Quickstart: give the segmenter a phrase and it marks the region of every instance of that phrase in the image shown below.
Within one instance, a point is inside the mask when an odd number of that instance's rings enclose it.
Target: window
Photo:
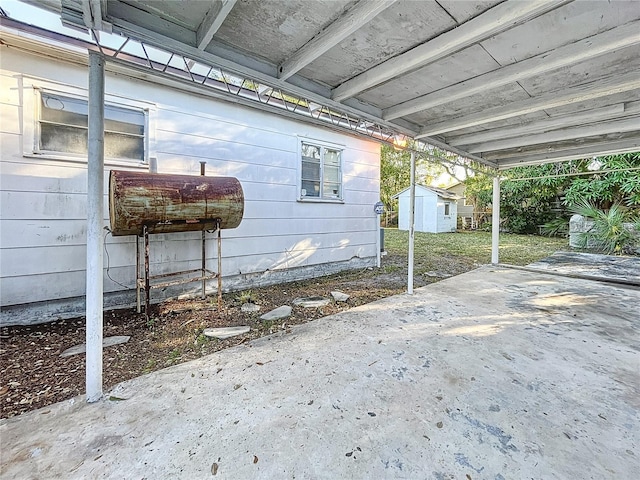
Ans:
[[[449,216],[450,214],[450,205],[449,203],[445,203],[444,206],[444,214],[445,216]]]
[[[301,146],[301,182],[300,199],[342,200],[342,179],[341,156],[342,151],[339,149],[312,143],[303,142]]]
[[[466,206],[474,206],[472,199],[465,196],[463,205]]]
[[[88,104],[87,100],[48,91],[41,91],[39,96],[38,115],[36,127],[35,152],[41,154],[86,155],[88,151]],[[141,109],[126,108],[113,105],[105,104],[105,135],[104,139],[105,151],[105,158],[132,161],[142,163],[146,160],[145,143],[145,112]]]

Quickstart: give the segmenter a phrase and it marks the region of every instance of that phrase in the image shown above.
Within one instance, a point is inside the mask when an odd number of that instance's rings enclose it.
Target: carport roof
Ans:
[[[39,3],[59,13],[64,23],[117,33],[175,52],[184,58],[216,66],[321,103],[332,110],[357,115],[394,132],[401,133],[500,168],[640,150],[640,1],[572,0],[462,0],[416,1],[394,0],[213,0],[209,1],[139,0],[47,0]]]

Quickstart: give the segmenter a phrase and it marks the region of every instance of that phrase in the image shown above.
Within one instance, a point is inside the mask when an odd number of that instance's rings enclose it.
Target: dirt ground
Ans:
[[[104,315],[104,336],[131,336],[127,343],[105,348],[103,352],[104,386],[106,391],[119,382],[212,353],[291,326],[329,315],[385,297],[401,293],[406,290],[406,256],[390,255],[385,257],[381,268],[345,272],[325,277],[224,294],[222,311],[218,311],[216,298],[168,301],[152,307],[150,319],[132,309],[108,311]],[[85,388],[85,354],[59,357],[63,351],[85,341],[84,317],[33,326],[4,327],[0,329],[0,418],[7,418],[82,394]],[[421,265],[418,258],[416,271],[427,271],[415,277],[414,286],[419,287],[472,269],[478,266],[464,257],[441,257],[429,265]],[[206,327],[250,325],[250,333],[224,340],[211,339],[202,333]],[[260,321],[259,316],[282,305],[290,305],[294,308],[291,317],[277,323]],[[327,306],[320,308],[305,308],[293,306],[292,301],[297,297],[323,296],[332,300]],[[243,313],[240,307],[247,299],[261,307],[259,313]],[[351,295],[347,302],[334,302],[329,293],[336,290]]]

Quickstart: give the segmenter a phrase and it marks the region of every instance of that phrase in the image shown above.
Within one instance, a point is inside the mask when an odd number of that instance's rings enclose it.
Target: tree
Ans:
[[[607,209],[616,204],[623,205],[632,210],[640,211],[640,169],[640,152],[601,157],[592,162],[592,168],[597,166],[595,175],[574,179],[565,191],[565,203],[570,206],[582,205],[586,202],[598,208]]]
[[[592,159],[575,160],[559,163],[534,166],[515,167],[502,173],[504,179],[501,183],[501,208],[502,228],[517,233],[536,233],[539,226],[559,217],[568,216],[566,209],[585,202],[589,202],[599,208],[607,209],[616,204],[625,205],[627,209],[640,211],[640,170],[630,170],[640,167],[640,152]],[[492,181],[490,175],[478,174],[465,180],[467,198],[471,200],[477,210],[482,210],[492,202]],[[574,175],[592,172],[595,173],[584,176]],[[564,197],[563,204],[558,202]]]
[[[392,147],[384,144],[381,148],[380,191],[381,200],[388,210],[394,210],[397,203],[398,202],[391,197],[410,186],[410,151],[406,150],[397,150]],[[438,163],[417,152],[416,157],[416,183],[421,184],[428,185],[444,171],[443,167]]]

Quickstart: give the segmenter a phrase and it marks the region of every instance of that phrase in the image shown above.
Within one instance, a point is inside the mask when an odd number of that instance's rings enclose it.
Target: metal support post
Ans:
[[[414,248],[415,200],[415,152],[411,150],[410,185],[409,231],[408,260],[408,285],[407,292],[410,296],[413,294]]]
[[[144,244],[144,273],[145,295],[145,316],[147,320],[149,320],[150,300],[150,249],[148,228],[145,224],[143,228]]]
[[[217,222],[217,253],[218,257],[217,276],[218,302],[218,310],[221,311],[222,307],[222,275],[221,271],[222,267],[221,246],[221,223],[219,219]]]
[[[102,55],[95,52],[89,52],[89,87],[88,110],[88,147],[87,222],[86,294],[86,400],[93,403],[102,397],[102,382],[103,366],[102,359],[103,325],[103,228],[104,211],[103,206],[104,184],[104,70],[105,60]]]
[[[206,266],[206,231],[207,230],[203,229],[201,235],[201,269],[202,285],[201,298],[204,299],[206,298],[206,280],[205,278],[207,273]],[[205,177],[206,161],[200,161],[200,175]]]
[[[381,234],[380,229],[381,231],[380,223],[381,215],[376,213],[376,267],[379,268],[381,267]]]
[[[492,249],[491,264],[499,264],[499,239],[500,217],[500,176],[493,177],[493,192],[492,215]]]
[[[140,237],[136,235],[135,239],[136,245],[136,288],[137,310],[137,314],[141,313],[141,308],[140,281]]]

